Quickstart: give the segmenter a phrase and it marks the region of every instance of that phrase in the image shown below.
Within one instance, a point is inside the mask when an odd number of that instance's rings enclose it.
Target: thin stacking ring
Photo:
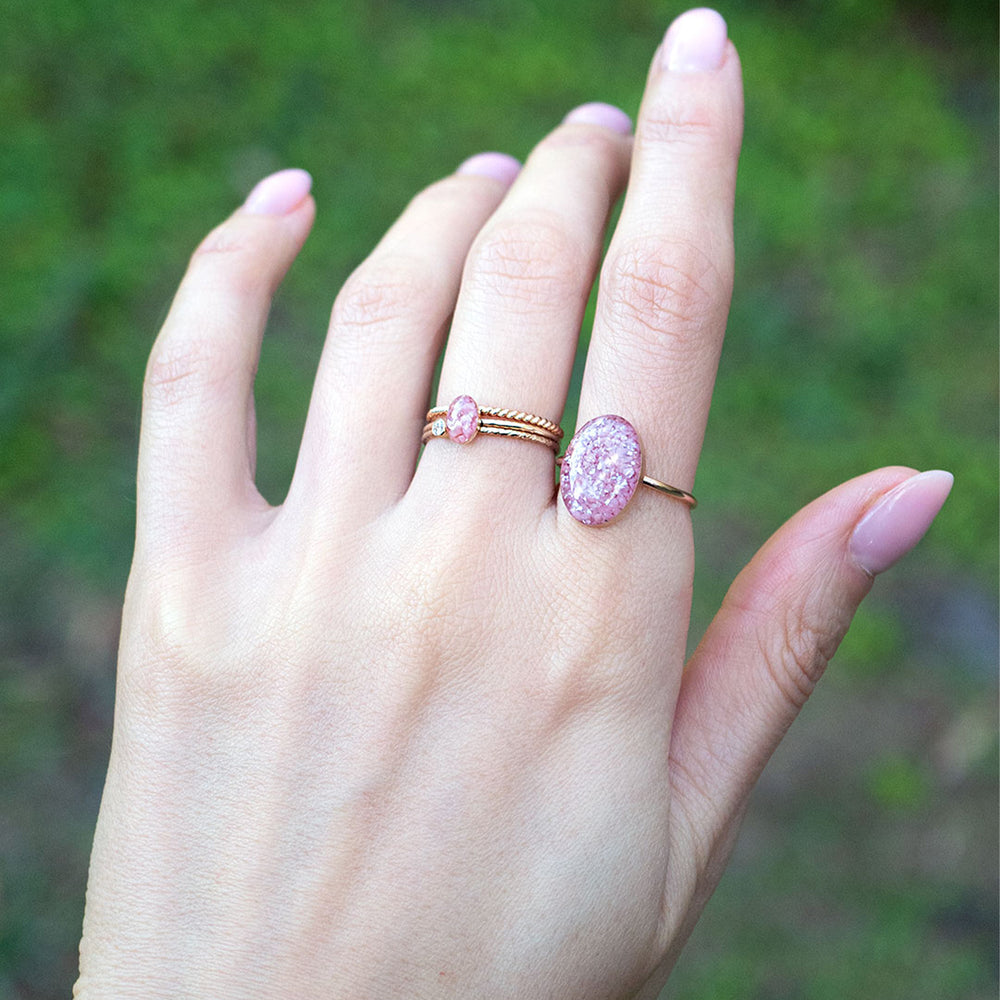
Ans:
[[[514,438],[542,444],[558,452],[560,438],[564,435],[561,427],[549,420],[527,412],[495,407],[480,407],[470,395],[457,396],[447,408],[435,407],[428,411],[422,434],[422,444],[426,443],[434,438],[445,438],[465,445],[481,434]]]
[[[644,475],[641,480],[642,484],[683,502],[693,509],[697,506],[697,501],[693,494],[662,482],[649,476]]]
[[[644,474],[642,449],[637,432],[631,423],[619,415],[607,414],[593,419],[582,426],[573,438],[561,460],[560,493],[567,509],[574,518],[584,524],[594,526],[605,524],[620,514],[632,498],[639,485],[645,485],[683,503],[693,510],[698,502],[691,493]]]

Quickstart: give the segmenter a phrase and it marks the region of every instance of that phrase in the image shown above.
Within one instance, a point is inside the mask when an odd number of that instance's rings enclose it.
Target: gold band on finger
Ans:
[[[697,506],[698,501],[691,493],[665,483],[644,474],[641,479],[642,484],[683,502],[693,509]]]
[[[544,445],[558,451],[563,431],[557,424],[545,418],[523,411],[494,407],[480,407],[471,396],[463,395],[453,400],[447,408],[437,407],[428,410],[421,443],[425,444],[434,438],[444,438],[466,445],[480,434],[519,439]]]

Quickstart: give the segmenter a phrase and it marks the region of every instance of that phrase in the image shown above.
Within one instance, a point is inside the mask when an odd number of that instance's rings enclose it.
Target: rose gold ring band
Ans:
[[[527,412],[495,407],[481,407],[468,395],[458,397],[447,407],[435,407],[428,411],[421,441],[425,444],[434,438],[445,438],[465,445],[481,434],[513,438],[545,445],[558,452],[560,439],[563,435],[562,429],[554,422]]]
[[[679,488],[675,487],[653,478],[647,475],[643,475],[641,479],[642,484],[683,502],[693,509],[696,507],[698,502],[692,494]]]
[[[643,485],[681,502],[690,509],[697,507],[697,501],[691,493],[645,474],[643,452],[638,433],[629,420],[617,414],[603,414],[588,421],[578,429],[562,457],[555,458],[560,470],[559,491],[570,516],[586,526],[601,526],[616,518],[628,505],[638,486]],[[470,395],[455,397],[448,407],[435,407],[427,412],[422,437],[423,445],[436,437],[466,445],[481,434],[508,437],[545,445],[558,454],[562,429],[552,421],[527,412],[493,407],[480,407]]]

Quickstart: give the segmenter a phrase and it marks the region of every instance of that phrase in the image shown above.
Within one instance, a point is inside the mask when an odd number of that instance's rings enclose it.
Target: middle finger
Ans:
[[[716,12],[698,8],[680,16],[671,27],[653,65],[640,111],[628,194],[604,264],[592,338],[581,392],[580,423],[604,413],[620,414],[633,422],[648,450],[649,472],[685,490],[692,488],[728,311],[733,271],[733,200],[742,126],[742,91],[738,55],[727,39],[725,22]],[[676,515],[679,508],[643,490],[645,508]]]

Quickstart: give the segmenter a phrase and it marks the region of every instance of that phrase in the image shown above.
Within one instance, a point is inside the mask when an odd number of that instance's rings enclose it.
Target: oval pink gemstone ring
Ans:
[[[561,461],[560,492],[568,512],[581,523],[594,526],[605,524],[624,510],[640,484],[648,486],[683,502],[692,509],[698,504],[693,495],[643,474],[643,456],[638,434],[632,424],[621,416],[609,414],[594,418],[581,427],[571,441]]]

